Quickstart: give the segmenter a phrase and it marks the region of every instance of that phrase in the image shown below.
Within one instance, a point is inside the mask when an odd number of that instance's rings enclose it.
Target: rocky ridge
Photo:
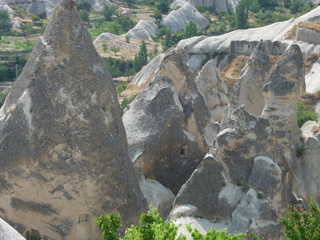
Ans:
[[[51,21],[32,52],[24,69],[11,90],[0,113],[0,162],[3,167],[0,170],[0,206],[1,216],[15,225],[18,231],[24,234],[29,231],[36,236],[53,239],[81,239],[88,238],[101,239],[101,234],[92,218],[111,212],[121,212],[124,227],[138,222],[140,213],[148,208],[139,186],[133,167],[128,156],[126,138],[114,84],[100,57],[93,46],[90,35],[81,22],[75,3],[71,0],[62,0],[56,7]]]

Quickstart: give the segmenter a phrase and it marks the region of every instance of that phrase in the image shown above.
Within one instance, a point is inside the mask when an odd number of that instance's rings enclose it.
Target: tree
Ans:
[[[81,19],[84,23],[88,23],[89,24],[90,23],[89,14],[87,11],[81,10],[79,14]]]
[[[131,43],[130,42],[131,37],[128,35],[126,35],[125,38],[127,43]]]
[[[106,52],[108,50],[108,46],[107,43],[103,43],[102,46],[103,51]]]
[[[122,0],[122,2],[124,2],[128,4],[129,6],[135,4],[135,0]]]
[[[11,31],[12,25],[10,22],[10,19],[9,14],[7,10],[0,10],[0,38],[6,34],[7,34]]]
[[[236,8],[236,27],[239,29],[244,29],[248,28],[248,24],[249,12],[251,1],[249,0],[241,0],[238,4]]]
[[[102,10],[101,9],[100,14],[104,17],[106,21],[112,21],[113,19],[113,15],[117,15],[118,7],[116,6],[110,6],[106,4],[104,4]]]
[[[118,47],[114,46],[112,46],[110,50],[113,52],[114,52],[115,56],[117,53],[118,51],[119,53],[120,49]]]
[[[169,4],[166,0],[161,0],[159,4],[158,3],[157,8],[160,12],[166,14],[164,13],[168,13],[169,9],[170,9]]]
[[[291,0],[284,0],[284,4],[285,8],[289,9],[291,5]]]
[[[194,21],[190,21],[187,25],[184,31],[184,35],[183,36],[185,39],[188,38],[198,35],[197,34],[196,22]]]
[[[33,15],[32,17],[32,21],[34,25],[40,24],[38,25],[42,26],[43,23],[40,17],[36,15]]]
[[[157,23],[160,23],[162,20],[162,15],[160,11],[158,10],[153,13],[155,14],[152,14],[149,16],[155,18]]]
[[[133,64],[133,66],[136,72],[140,71],[142,67],[146,65],[147,63],[148,54],[145,41],[142,41],[142,44],[140,45],[140,49],[138,53],[135,57]]]

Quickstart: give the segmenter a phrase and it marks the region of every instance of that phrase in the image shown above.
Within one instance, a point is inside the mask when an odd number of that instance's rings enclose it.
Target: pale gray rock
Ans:
[[[171,3],[170,7],[174,9],[180,7],[181,7],[187,2],[188,2],[194,6],[196,7],[199,6],[210,7],[214,7],[215,11],[220,12],[228,13],[233,12],[235,12],[235,8],[237,4],[240,1],[236,0],[175,0]]]
[[[153,41],[151,37],[152,36],[156,36],[156,35],[159,30],[158,26],[153,22],[148,20],[140,20],[133,29],[132,29],[125,34],[126,35],[127,35],[134,39],[143,39],[149,41]]]
[[[11,26],[15,29],[18,29],[22,26],[20,25],[21,19],[20,18],[16,17],[12,19],[13,21],[13,25]]]
[[[317,45],[320,44],[320,32],[313,29],[311,29],[303,27],[297,27],[296,32],[296,40],[299,41],[305,42],[311,44]]]
[[[271,124],[278,131],[282,131],[290,133],[293,139],[299,139],[300,131],[297,123],[296,108],[297,103],[306,89],[305,80],[304,60],[300,49],[298,45],[293,44],[284,54],[271,73],[266,84],[263,86],[263,95],[266,101],[265,109],[263,109],[262,116],[269,119]]]
[[[13,9],[12,11],[12,7],[11,9],[7,4],[3,5],[0,5],[0,10],[6,10],[9,14],[10,19],[12,19],[14,14]]]
[[[161,63],[165,55],[165,53],[159,55],[150,61],[147,65],[143,67],[139,73],[133,78],[132,83],[137,85],[140,86],[147,83],[148,82],[152,79],[154,75],[158,70]]]
[[[239,79],[234,86],[232,98],[230,102],[230,106],[227,113],[224,117],[228,118],[233,110],[238,107],[244,104],[247,110],[252,114],[256,116],[260,116],[265,106],[265,101],[262,95],[262,89],[265,83],[267,82],[271,67],[271,64],[263,41],[260,42],[255,49],[246,63],[245,67],[242,70]]]
[[[75,3],[70,0],[63,0],[56,6],[53,16],[44,33],[39,39],[21,74],[14,84],[0,112],[0,185],[0,204],[1,216],[7,220],[21,226],[21,233],[25,234],[25,231],[39,231],[40,237],[54,239],[79,239],[88,238],[101,239],[101,232],[92,219],[101,214],[121,212],[124,227],[139,223],[140,212],[147,210],[147,204],[139,187],[133,166],[128,156],[126,138],[114,84],[99,55],[92,44],[91,36],[81,22]]]
[[[284,53],[288,46],[292,44],[294,40],[285,39],[287,32],[300,22],[319,17],[320,15],[320,7],[319,7],[297,18],[275,23],[262,27],[243,30],[237,30],[218,36],[214,36],[201,38],[201,41],[195,41],[195,38],[185,39],[179,42],[177,47],[182,48],[186,51],[190,65],[194,69],[198,68],[201,64],[201,60],[196,63],[199,65],[193,65],[197,62],[193,61],[191,64],[191,60],[200,57],[213,51],[225,52],[226,54],[243,55],[251,55],[256,46],[259,44],[260,39],[263,39],[267,53],[272,54],[279,55]],[[303,42],[295,42],[299,45],[304,57],[308,56],[308,55],[313,52],[320,53],[320,45],[316,45]],[[216,64],[217,68],[221,68],[221,64]]]
[[[210,60],[204,65],[199,74],[196,80],[196,84],[198,89],[200,93],[203,97],[212,116],[214,120],[220,122],[222,118],[225,108],[229,102],[228,96],[227,98],[228,91],[227,87],[221,77],[220,74],[212,60]]]
[[[280,227],[276,219],[283,217],[287,206],[292,200],[293,178],[292,173],[293,169],[291,161],[296,161],[294,145],[290,138],[282,137],[282,142],[278,141],[279,137],[267,119],[251,115],[242,105],[233,111],[225,127],[217,136],[215,146],[200,164],[180,190],[174,202],[173,209],[169,216],[171,220],[178,216],[174,213],[183,206],[189,205],[194,206],[195,210],[183,216],[201,217],[216,223],[224,223],[229,221],[228,233],[241,232],[246,232],[249,226],[267,238],[277,238],[280,234]],[[271,230],[273,226],[275,231]]]
[[[209,22],[207,18],[206,18],[194,7],[188,2],[186,2],[182,7],[177,10],[175,10],[171,11],[163,21],[163,24],[168,28],[170,28],[172,33],[176,33],[184,31],[184,30],[189,22],[192,21],[196,22],[197,31],[198,30],[205,28],[209,25]]]
[[[2,219],[0,217],[0,240],[25,240],[25,238],[20,235],[17,231],[6,222]]]
[[[108,41],[112,40],[112,39],[117,37],[117,35],[110,33],[104,33],[100,34],[94,41],[93,44],[95,44],[100,41]]]
[[[177,193],[181,186],[186,181],[202,159],[209,147],[212,143],[217,131],[216,127],[219,127],[214,122],[204,101],[197,89],[194,81],[195,75],[188,67],[185,54],[182,50],[172,50],[166,53],[156,73],[151,81],[130,105],[128,109],[123,116],[123,122],[126,130],[129,146],[129,153],[136,166],[140,167],[147,178],[155,179],[168,188],[174,193]]]

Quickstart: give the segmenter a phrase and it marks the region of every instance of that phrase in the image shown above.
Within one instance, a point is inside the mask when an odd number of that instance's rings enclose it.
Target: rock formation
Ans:
[[[138,222],[140,213],[147,208],[136,178],[132,164],[128,156],[125,132],[121,119],[119,106],[116,95],[115,86],[100,57],[93,46],[90,35],[81,22],[75,3],[71,0],[62,0],[56,7],[51,21],[32,52],[23,71],[15,83],[0,112],[0,162],[2,167],[0,171],[0,207],[1,215],[4,219],[14,223],[20,233],[28,231],[45,239],[101,239],[101,233],[92,219],[101,214],[120,212],[126,226]]]
[[[153,41],[151,37],[152,36],[156,36],[156,35],[159,30],[158,26],[153,22],[152,21],[140,20],[133,29],[132,29],[125,34],[125,35],[129,35],[131,38],[135,39],[137,38],[146,40],[151,41]]]
[[[260,42],[251,55],[246,64],[240,75],[239,79],[235,85],[233,92],[232,98],[230,104],[230,111],[244,104],[247,110],[252,114],[256,116],[260,116],[265,105],[265,101],[262,95],[262,88],[267,81],[271,67],[271,64],[263,42],[261,40]]]
[[[196,22],[197,31],[198,30],[205,28],[209,25],[209,20],[206,18],[193,6],[190,3],[186,2],[182,7],[177,10],[175,10],[171,11],[163,21],[163,24],[168,28],[170,28],[172,33],[176,33],[184,31],[184,30],[189,22],[192,21]]]
[[[200,93],[203,97],[212,116],[214,120],[220,122],[226,106],[230,102],[227,96],[228,92],[227,87],[224,82],[221,78],[220,74],[212,60],[209,60],[204,66],[201,70],[196,80],[196,84],[198,89]]]
[[[213,147],[199,165],[188,180],[181,188],[176,197],[169,218],[180,223],[188,222],[185,216],[204,218],[212,222],[212,225],[227,222],[228,233],[246,232],[249,227],[262,234],[265,238],[278,239],[280,235],[280,226],[276,219],[283,217],[288,204],[298,201],[292,191],[294,190],[301,196],[305,196],[306,190],[311,190],[314,195],[318,196],[318,189],[315,183],[306,187],[308,181],[313,181],[316,176],[317,168],[310,170],[316,163],[308,160],[316,155],[311,154],[307,157],[297,160],[296,151],[297,141],[299,134],[295,116],[296,112],[296,104],[304,89],[304,69],[301,51],[297,45],[292,45],[286,52],[271,73],[268,82],[263,86],[266,105],[260,118],[249,113],[244,105],[235,108],[217,136]],[[319,140],[314,135],[310,134],[310,130],[305,130],[307,135],[305,144],[314,154],[318,154],[317,149]],[[261,70],[261,64],[252,65],[258,68],[251,72]],[[317,125],[311,128],[316,132],[320,129]],[[309,161],[307,165],[302,162]],[[280,124],[280,118],[284,124]],[[309,170],[312,174],[306,174]]]
[[[225,60],[228,58],[228,54],[241,55],[251,55],[255,47],[259,44],[259,40],[263,39],[267,53],[270,54],[279,55],[284,53],[288,46],[292,44],[293,40],[285,39],[287,33],[296,25],[301,22],[311,19],[317,19],[320,15],[320,7],[319,7],[297,18],[271,24],[270,25],[258,28],[254,28],[243,30],[236,30],[219,36],[203,37],[193,38],[182,40],[178,43],[178,47],[183,48],[187,54],[190,68],[197,69],[201,64],[204,55],[214,51],[222,52],[226,53]],[[303,42],[296,42],[299,46],[304,56],[305,57],[313,52],[320,53],[320,45],[310,44]],[[216,65],[218,69],[222,66],[215,61]],[[225,61],[219,61],[222,63]]]
[[[265,97],[266,103],[264,110],[263,108],[262,116],[269,119],[271,123],[276,130],[290,133],[293,139],[299,139],[300,131],[297,123],[296,108],[297,103],[300,99],[306,88],[305,83],[305,74],[303,57],[300,49],[298,45],[293,44],[284,54],[271,73],[267,83],[263,86],[263,96]]]
[[[0,4],[0,10],[6,10],[9,14],[10,19],[12,19],[14,14],[12,8],[10,8],[7,4],[3,5]]]
[[[95,39],[93,43],[95,44],[100,41],[108,41],[112,40],[112,39],[117,37],[117,35],[110,33],[103,33],[101,34]]]
[[[175,8],[183,6],[186,2],[188,2],[194,6],[196,7],[201,5],[208,8],[212,7],[216,10],[214,11],[226,13],[235,12],[235,8],[237,4],[240,1],[236,0],[175,0],[171,3],[170,7],[174,9]]]
[[[175,193],[179,190],[182,184],[186,181],[202,159],[212,142],[216,134],[215,124],[203,99],[196,87],[194,80],[195,76],[193,72],[189,70],[185,54],[182,50],[177,49],[167,52],[149,85],[144,89],[130,105],[128,109],[124,114],[123,121],[126,130],[129,146],[129,153],[136,166],[140,167],[147,178],[155,179]]]

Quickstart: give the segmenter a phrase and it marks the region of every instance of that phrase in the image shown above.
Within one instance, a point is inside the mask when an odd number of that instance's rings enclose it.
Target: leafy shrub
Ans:
[[[119,94],[124,91],[127,87],[126,83],[121,83],[120,85],[116,87],[116,90],[118,94]]]
[[[305,105],[303,103],[299,102],[298,101],[297,108],[297,118],[298,126],[301,127],[306,122],[310,120],[313,121],[317,121],[318,119],[318,114],[314,112],[306,111],[305,109]]]
[[[8,71],[8,67],[1,65],[0,66],[0,82],[3,81],[7,80],[6,79],[6,78]]]
[[[295,206],[288,206],[286,214],[284,218],[278,221],[285,227],[282,232],[287,238],[295,240],[318,240],[320,232],[320,211],[314,199],[310,196],[307,197],[308,208],[308,212]]]
[[[142,213],[140,219],[141,225],[136,226],[132,226],[126,230],[124,238],[119,238],[118,236],[117,229],[121,226],[120,215],[118,214],[108,214],[105,216],[102,215],[98,218],[94,219],[103,232],[102,235],[104,239],[109,240],[175,240],[186,240],[186,236],[182,235],[177,236],[178,227],[174,225],[171,221],[167,222],[163,222],[162,218],[161,218],[159,213],[156,208],[152,208],[148,213]],[[238,234],[230,235],[226,235],[226,230],[219,230],[209,229],[206,235],[202,235],[198,230],[194,229],[189,226],[186,227],[191,234],[194,240],[239,240],[245,237],[247,235],[242,233]]]

